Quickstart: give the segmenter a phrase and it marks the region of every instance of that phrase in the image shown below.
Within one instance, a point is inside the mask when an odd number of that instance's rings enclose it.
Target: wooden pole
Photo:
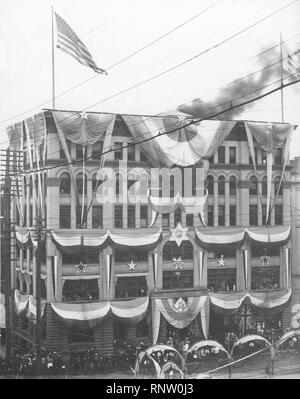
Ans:
[[[282,46],[283,42],[282,37],[282,33],[280,33],[280,63],[281,69],[280,67],[281,77],[281,112],[281,121],[284,122],[284,114],[283,97],[283,55]]]
[[[52,13],[52,108],[55,109],[55,60],[54,41],[54,11],[53,6],[51,7]]]

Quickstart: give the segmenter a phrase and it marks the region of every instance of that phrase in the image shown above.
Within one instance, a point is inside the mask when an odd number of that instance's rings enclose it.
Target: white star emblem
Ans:
[[[131,262],[128,264],[127,265],[129,268],[129,270],[135,270],[135,267],[136,265],[133,261],[132,259]]]
[[[261,256],[261,258],[260,258],[262,263],[264,266],[269,264],[271,259],[269,256]]]
[[[177,269],[183,269],[184,264],[180,255],[177,259],[174,256],[173,260],[173,264],[176,270]]]
[[[181,312],[185,310],[187,308],[187,304],[184,300],[183,298],[179,298],[174,305],[174,309],[175,308],[177,312]]]
[[[175,241],[178,246],[180,246],[182,242],[183,241],[188,240],[187,234],[188,228],[183,228],[181,224],[179,223],[178,223],[175,229],[170,229],[171,233],[171,237],[170,237],[169,241]]]
[[[88,119],[88,116],[86,112],[84,111],[80,113],[81,119],[81,120],[86,119]]]
[[[267,125],[267,129],[270,134],[273,128],[272,124],[270,121]]]
[[[75,265],[74,267],[77,271],[77,273],[84,273],[86,272],[87,264],[83,264],[83,263],[84,262],[80,261],[79,265]]]
[[[220,259],[218,261],[218,266],[223,267],[221,266],[225,266],[225,262],[224,255],[221,255]]]

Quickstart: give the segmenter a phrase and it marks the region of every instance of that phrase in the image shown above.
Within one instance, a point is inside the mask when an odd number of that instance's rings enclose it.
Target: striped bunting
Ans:
[[[57,29],[57,47],[64,51],[76,59],[78,62],[91,68],[97,73],[104,74],[102,73],[108,74],[104,69],[98,68],[90,53],[87,48],[72,29],[65,21],[65,20],[56,13],[55,13]]]

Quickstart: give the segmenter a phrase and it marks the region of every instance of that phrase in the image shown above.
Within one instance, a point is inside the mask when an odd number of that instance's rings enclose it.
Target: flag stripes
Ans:
[[[82,42],[77,35],[65,21],[65,20],[56,13],[55,14],[57,29],[57,47],[70,55],[83,65],[87,66],[93,69],[97,73],[103,73],[107,74],[107,72],[97,66],[86,46]]]

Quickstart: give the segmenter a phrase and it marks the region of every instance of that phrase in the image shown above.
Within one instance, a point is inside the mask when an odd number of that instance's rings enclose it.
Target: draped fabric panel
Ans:
[[[207,232],[196,230],[196,238],[201,248],[210,249],[213,247],[216,248],[220,248],[227,245],[230,245],[235,248],[240,248],[243,244],[245,237],[245,231],[240,229],[236,229],[229,231],[224,230],[221,234],[219,229],[217,230],[212,230]]]
[[[160,299],[153,299],[159,310],[165,318],[173,327],[177,328],[182,329],[188,326],[195,318],[199,313],[201,309],[205,306],[207,300],[207,296],[203,296],[199,297],[194,297],[188,298],[188,300],[186,308],[180,311],[174,306],[175,304],[174,299],[166,299],[168,298]]]
[[[0,293],[0,328],[6,328],[6,321],[5,304],[5,295],[2,293]]]
[[[248,228],[244,231],[246,231],[249,238],[257,244],[261,243],[263,244],[267,243],[274,244],[278,244],[282,245],[289,241],[290,238],[291,228],[290,226],[278,226],[276,227],[268,227],[263,229],[259,228]]]
[[[193,165],[203,159],[209,159],[223,142],[232,129],[236,122],[234,121],[221,121],[209,120],[198,122],[186,127],[181,127],[187,124],[188,120],[184,120],[180,117],[176,118],[172,117],[150,117],[123,115],[122,117],[133,137],[139,141],[143,139],[153,137],[160,133],[170,132],[175,129],[179,129],[171,133],[166,134],[144,143],[138,144],[139,148],[146,155],[152,166],[159,167],[165,166],[170,167],[175,165],[184,166]]]
[[[35,298],[31,295],[29,295],[27,311],[27,315],[26,316],[35,323],[36,321],[36,298]],[[45,300],[41,300],[40,308],[40,312],[41,316],[42,317],[44,313],[46,302]]]
[[[213,311],[219,314],[226,315],[231,315],[237,312],[240,306],[241,306],[247,295],[244,291],[240,293],[234,293],[230,294],[220,293],[209,293],[211,308]]]
[[[57,129],[61,131],[66,139],[74,143],[79,144],[84,146],[93,144],[103,139],[105,133],[111,122],[115,119],[115,115],[113,114],[77,113],[72,112],[52,111],[52,112]]]
[[[289,300],[291,296],[291,290],[285,291],[286,290],[282,290],[280,291],[268,292],[251,294],[250,297],[251,302],[254,306],[265,309],[269,309],[281,306],[286,304]]]
[[[29,295],[27,294],[22,294],[17,290],[15,290],[14,293],[15,306],[17,314],[19,314],[23,312],[27,307],[29,299]]]
[[[116,316],[120,321],[125,322],[131,324],[137,324],[144,319],[148,308],[149,300],[149,297],[137,298],[130,301],[111,301],[111,310],[114,316]]]

